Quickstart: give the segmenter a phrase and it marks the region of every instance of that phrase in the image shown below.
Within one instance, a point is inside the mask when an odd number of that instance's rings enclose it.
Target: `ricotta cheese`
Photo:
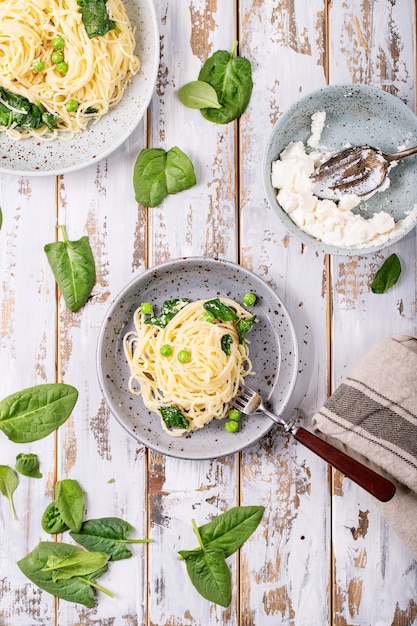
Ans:
[[[312,117],[312,133],[306,144],[313,150],[306,152],[306,148],[302,141],[291,142],[284,150],[277,161],[272,163],[271,181],[273,186],[277,191],[277,199],[279,204],[297,226],[310,235],[330,245],[345,248],[362,248],[382,244],[402,230],[407,228],[417,211],[417,207],[405,218],[396,223],[391,215],[383,211],[375,213],[369,220],[351,210],[360,204],[361,198],[355,195],[343,195],[338,202],[331,200],[323,200],[314,195],[311,175],[319,165],[332,156],[331,152],[322,152],[314,149],[318,146],[325,121],[325,112],[317,112]],[[374,193],[382,192],[389,184],[388,177],[385,184]]]

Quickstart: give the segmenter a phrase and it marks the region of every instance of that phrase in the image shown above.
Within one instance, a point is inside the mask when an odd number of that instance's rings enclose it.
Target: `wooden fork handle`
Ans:
[[[295,439],[304,445],[331,465],[360,486],[379,500],[383,502],[389,501],[394,495],[396,489],[394,484],[390,481],[364,465],[310,432],[300,426],[294,433]]]

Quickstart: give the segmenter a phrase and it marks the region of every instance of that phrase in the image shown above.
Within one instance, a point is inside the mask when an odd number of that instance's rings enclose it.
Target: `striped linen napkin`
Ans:
[[[336,390],[313,418],[313,428],[326,439],[352,456],[358,458],[395,481],[397,488],[394,498],[386,503],[377,502],[388,522],[407,546],[417,560],[417,348],[417,337],[402,335],[379,340],[371,349],[355,370]]]

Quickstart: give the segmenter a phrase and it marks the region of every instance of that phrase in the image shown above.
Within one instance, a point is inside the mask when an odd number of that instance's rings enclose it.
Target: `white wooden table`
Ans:
[[[330,258],[317,253],[288,234],[266,201],[261,176],[262,152],[273,124],[296,99],[329,83],[366,83],[396,94],[414,111],[416,88],[416,5],[412,0],[332,0],[205,1],[155,0],[160,36],[160,71],[148,115],[121,149],[91,167],[57,177],[0,175],[0,206],[4,215],[0,238],[0,363],[1,397],[39,383],[63,381],[78,387],[80,397],[70,418],[55,435],[21,447],[2,436],[0,463],[13,465],[21,449],[39,454],[43,479],[21,478],[14,497],[18,520],[12,521],[6,499],[0,498],[0,626],[131,626],[135,625],[310,626],[409,626],[417,623],[417,563],[383,519],[370,496],[276,428],[245,452],[214,461],[184,461],[151,452],[128,435],[111,416],[99,390],[94,356],[99,328],[112,299],[134,274],[174,257],[203,255],[237,261],[264,279],[284,301],[294,322],[300,346],[299,377],[289,409],[300,405],[308,420],[377,338],[397,333],[416,334],[416,232],[387,250],[368,256]],[[114,600],[100,593],[95,609],[59,600],[37,589],[22,574],[15,563],[46,537],[40,526],[40,516],[53,497],[56,479],[76,478],[87,494],[88,517],[120,516],[135,526],[135,536],[153,538],[148,546],[133,546],[134,557],[111,566],[104,582],[116,595]],[[234,596],[228,610],[206,601],[193,589],[176,551],[196,545],[190,518],[201,524],[236,504],[263,504],[266,509],[261,525],[231,563]],[[252,61],[254,88],[248,109],[238,122],[223,126],[211,124],[178,101],[177,88],[196,77],[204,60],[217,49],[231,49],[234,40],[239,39],[239,53]],[[151,209],[136,204],[132,184],[132,168],[142,146],[169,148],[176,145],[194,161],[199,184]],[[58,293],[42,247],[57,238],[57,223],[65,223],[69,239],[89,235],[97,267],[97,283],[88,304],[76,315],[68,311]],[[389,251],[398,253],[405,266],[400,282],[383,297],[370,292],[370,279]]]

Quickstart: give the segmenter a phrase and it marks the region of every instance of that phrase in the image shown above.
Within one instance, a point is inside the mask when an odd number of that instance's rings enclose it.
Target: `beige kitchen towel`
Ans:
[[[313,418],[313,428],[326,439],[352,456],[366,463],[395,481],[397,488],[394,498],[386,503],[377,503],[388,522],[407,546],[417,560],[417,337],[406,335],[380,339],[371,349],[353,372],[336,390]]]

